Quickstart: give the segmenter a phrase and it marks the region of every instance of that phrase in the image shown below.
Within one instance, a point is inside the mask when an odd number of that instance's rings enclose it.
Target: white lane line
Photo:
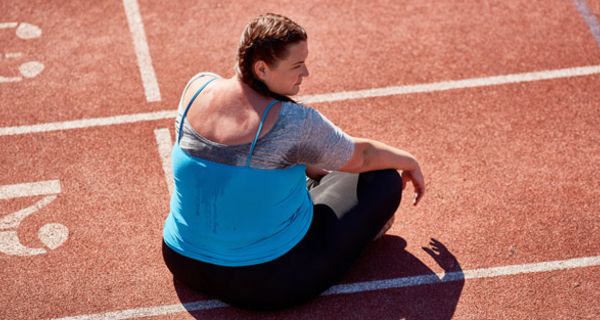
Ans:
[[[199,301],[183,304],[166,305],[157,307],[140,308],[97,314],[84,315],[61,318],[57,318],[57,320],[99,320],[103,319],[110,320],[126,319],[157,316],[181,313],[189,311],[197,311],[229,306],[226,304],[217,300],[205,300],[203,301]]]
[[[161,160],[166,183],[169,191],[169,195],[173,194],[174,184],[171,166],[171,156],[172,142],[170,133],[168,128],[163,128],[154,130],[155,137],[157,144],[158,150]]]
[[[123,0],[123,3],[130,31],[132,36],[139,69],[142,80],[147,101],[152,102],[160,101],[161,97],[158,83],[152,63],[144,29],[144,27],[137,0]]]
[[[60,180],[50,180],[48,181],[42,181],[30,183],[26,183],[9,185],[4,185],[0,186],[0,200],[10,199],[14,198],[35,196],[40,195],[49,195],[61,193]]]
[[[345,294],[404,287],[418,286],[456,281],[467,279],[478,279],[531,273],[555,271],[588,267],[600,266],[600,256],[595,256],[528,264],[514,265],[468,270],[462,272],[453,272],[446,274],[427,275],[361,282],[333,286],[321,295],[330,295]],[[57,320],[73,320],[124,319],[156,316],[226,307],[229,305],[217,300],[204,300],[184,304],[179,304],[142,308],[129,309],[118,311],[61,318]]]
[[[585,0],[574,0],[576,7],[588,26],[598,45],[600,45],[600,24],[590,9]]]
[[[415,286],[456,281],[466,279],[476,279],[532,273],[554,271],[595,266],[600,266],[600,256],[594,257],[587,257],[565,260],[536,263],[518,265],[514,265],[468,270],[462,272],[438,273],[434,275],[426,275],[391,279],[371,281],[340,285],[333,286],[322,294],[325,295],[344,294],[371,291],[377,290]]]
[[[26,134],[44,132],[67,130],[71,129],[86,128],[101,126],[151,121],[173,118],[176,116],[176,110],[171,111],[163,111],[125,115],[77,120],[30,125],[0,128],[0,136]]]
[[[515,83],[519,83],[580,76],[600,73],[600,66],[590,66],[562,69],[533,72],[467,79],[414,85],[398,86],[336,93],[310,96],[305,98],[306,103],[315,102],[325,102],[385,96],[418,93],[422,93],[469,88],[490,86]]]
[[[306,103],[317,103],[386,96],[432,92],[456,89],[480,87],[507,84],[555,79],[600,74],[600,65],[589,66],[533,72],[487,77],[413,85],[399,86],[333,93],[298,97],[297,100]],[[177,113],[173,110],[144,113],[68,121],[0,128],[0,136],[16,135],[91,127],[150,121],[175,118]]]

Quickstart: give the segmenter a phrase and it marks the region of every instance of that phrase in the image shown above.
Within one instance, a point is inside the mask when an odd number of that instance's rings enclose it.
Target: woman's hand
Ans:
[[[416,206],[419,202],[423,196],[425,192],[425,184],[423,176],[421,170],[419,166],[417,166],[416,169],[408,171],[402,171],[403,190],[409,181],[412,182],[414,189],[414,194],[413,205]]]

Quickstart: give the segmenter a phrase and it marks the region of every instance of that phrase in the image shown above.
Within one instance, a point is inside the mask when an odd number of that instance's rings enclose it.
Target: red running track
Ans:
[[[25,53],[23,57],[0,60],[0,74],[15,76],[18,65],[30,58],[45,64],[39,76],[12,83],[0,83],[2,127],[111,116],[173,109],[184,82],[196,72],[207,70],[230,76],[235,44],[245,22],[262,11],[276,11],[290,16],[307,28],[311,53],[308,63],[312,74],[303,90],[305,95],[490,76],[600,64],[600,49],[572,2],[513,1],[497,3],[456,4],[449,0],[433,5],[415,1],[354,4],[342,2],[287,4],[266,3],[261,9],[250,3],[191,2],[174,5],[164,2],[140,2],[140,9],[162,98],[158,103],[146,100],[122,3],[86,4],[79,2],[63,5],[29,2],[0,5],[6,21],[26,21],[40,26],[43,35],[28,41],[16,39],[11,29],[0,29],[0,39],[11,50]],[[398,211],[395,225],[381,241],[375,242],[345,279],[344,284],[442,272],[442,268],[421,249],[433,236],[445,244],[464,270],[598,256],[599,168],[600,74],[535,82],[314,104],[316,108],[352,135],[369,137],[412,151],[420,160],[427,178],[428,194],[420,206],[414,209],[405,200]],[[46,223],[59,223],[68,228],[68,238],[60,246],[41,255],[21,257],[0,253],[0,284],[2,288],[0,318],[15,319],[63,317],[162,306],[207,299],[173,283],[160,257],[160,237],[169,197],[153,130],[173,127],[172,119],[40,133],[0,136],[0,186],[55,180],[61,185],[55,201],[22,221],[17,230],[22,245],[33,248],[44,247],[36,233]],[[277,313],[260,314],[229,308],[170,314],[156,318],[389,318],[524,319],[528,318],[591,319],[598,314],[598,266],[558,271],[533,273],[447,283],[322,297],[304,306]],[[41,195],[0,200],[0,217],[5,217],[45,197]],[[590,4],[590,9],[598,17],[598,4]]]

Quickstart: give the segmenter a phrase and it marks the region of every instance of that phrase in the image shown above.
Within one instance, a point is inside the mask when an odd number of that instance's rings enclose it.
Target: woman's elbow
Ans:
[[[372,157],[372,153],[373,149],[370,143],[362,141],[355,143],[355,146],[353,154],[351,158],[339,171],[355,173],[363,172],[368,170],[370,164],[370,160]]]

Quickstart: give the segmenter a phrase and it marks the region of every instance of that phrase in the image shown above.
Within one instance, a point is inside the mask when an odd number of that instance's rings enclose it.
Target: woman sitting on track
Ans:
[[[303,78],[309,75],[305,62],[308,54],[307,36],[302,27],[285,17],[266,13],[246,25],[240,41],[235,75],[227,80],[211,73],[201,73],[191,79],[183,92],[176,122],[177,138],[172,153],[172,160],[175,188],[164,227],[163,254],[166,264],[177,280],[192,288],[236,306],[255,309],[273,309],[294,305],[316,296],[341,279],[362,251],[378,234],[386,231],[399,205],[404,184],[411,181],[415,190],[414,205],[418,203],[424,192],[424,181],[418,162],[408,153],[373,140],[350,137],[314,109],[294,102],[289,96],[297,94]]]

